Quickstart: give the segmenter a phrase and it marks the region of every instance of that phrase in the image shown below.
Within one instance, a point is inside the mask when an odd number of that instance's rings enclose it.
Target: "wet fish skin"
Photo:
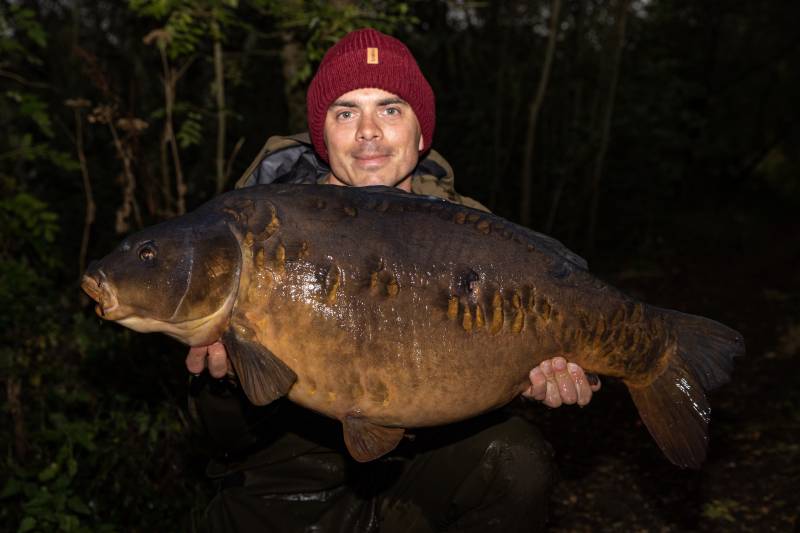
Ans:
[[[653,307],[630,298],[590,274],[583,260],[556,241],[489,214],[437,200],[386,189],[293,185],[253,187],[222,195],[191,214],[142,231],[88,273],[84,285],[92,295],[94,279],[105,279],[105,290],[122,303],[128,293],[138,297],[135,317],[107,316],[135,329],[165,332],[192,345],[222,337],[246,393],[254,403],[266,403],[284,394],[297,403],[343,421],[347,447],[358,460],[370,460],[393,449],[406,428],[443,424],[476,415],[507,403],[528,386],[528,371],[544,359],[563,354],[589,372],[620,378],[626,383],[647,426],[670,460],[682,466],[699,466],[706,454],[709,408],[703,392],[728,380],[732,358],[745,350],[739,334],[711,320]],[[130,251],[147,242],[156,243],[167,264],[186,265],[190,254],[193,267],[147,270],[138,275]],[[147,290],[164,285],[185,287],[179,302]],[[150,317],[145,307],[148,297],[156,303]],[[204,244],[207,236],[213,237],[215,245]]]

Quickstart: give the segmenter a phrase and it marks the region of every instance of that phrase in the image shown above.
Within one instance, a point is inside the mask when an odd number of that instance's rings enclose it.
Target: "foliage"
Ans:
[[[167,401],[154,403],[132,396],[130,392],[109,389],[86,373],[86,367],[101,364],[99,358],[115,358],[114,350],[136,350],[123,335],[97,331],[97,322],[76,314],[70,323],[60,324],[50,330],[58,336],[59,346],[48,346],[36,365],[37,371],[25,383],[25,410],[30,416],[27,426],[30,449],[24,462],[7,456],[3,461],[3,470],[8,473],[0,497],[3,504],[2,518],[5,523],[17,523],[20,531],[109,531],[130,530],[126,525],[134,524],[143,531],[157,529],[167,521],[180,522],[186,515],[174,516],[173,506],[179,501],[183,509],[190,509],[203,486],[190,482],[196,476],[188,475],[181,483],[169,480],[183,469],[184,460],[175,453],[186,446],[188,433],[184,420],[177,411],[177,403]],[[63,359],[60,365],[47,364],[55,352]],[[74,344],[65,346],[65,339],[75,339]]]
[[[47,142],[54,137],[53,123],[46,101],[46,84],[27,79],[25,71],[37,71],[43,63],[40,55],[47,44],[46,32],[37,20],[36,11],[19,4],[11,4],[10,6],[0,5],[0,81],[7,79],[16,83],[0,85],[0,125],[5,125],[6,137],[0,140],[0,177],[5,175],[4,169],[11,168],[20,161],[31,162],[44,159],[66,170],[75,169],[74,163],[63,153]]]
[[[181,148],[187,148],[187,147],[201,144],[203,138],[202,134],[203,132],[202,117],[201,113],[194,111],[189,111],[186,116],[186,118],[182,123],[178,132],[177,137]]]
[[[736,521],[734,514],[740,507],[739,503],[731,499],[724,499],[720,500],[713,500],[709,502],[704,506],[703,511],[704,516],[717,521],[722,521],[731,523]]]
[[[392,34],[417,24],[419,20],[411,14],[408,2],[375,1],[333,2],[322,0],[292,0],[288,1],[262,0],[258,2],[280,21],[279,27],[285,31],[297,32],[299,39],[305,42],[305,61],[293,79],[286,81],[295,86],[301,85],[310,79],[315,65],[319,63],[327,50],[343,35],[356,29],[367,26]]]
[[[10,449],[2,461],[6,474],[0,496],[3,506],[0,521],[18,524],[18,531],[115,531],[128,522],[157,527],[171,511],[171,503],[156,504],[163,497],[152,477],[163,478],[163,470],[178,467],[182,461],[174,455],[188,435],[185,421],[177,411],[178,402],[149,402],[124,390],[113,390],[86,371],[90,368],[108,365],[101,360],[117,358],[114,353],[142,351],[124,333],[99,329],[97,320],[75,311],[74,296],[62,294],[55,282],[60,264],[52,254],[58,231],[57,216],[41,201],[25,192],[0,201],[0,220],[4,229],[0,249],[0,321],[5,325],[0,340],[0,366],[7,394],[6,408],[11,410],[13,421],[0,432],[0,442],[23,444]],[[198,488],[182,487],[182,494],[172,495],[173,501],[185,500],[186,509],[191,507]],[[147,509],[144,519],[137,513]]]
[[[20,183],[27,176],[24,170],[27,166],[45,161],[58,163],[63,171],[74,168],[67,159],[50,144],[49,139],[53,137],[52,124],[48,110],[39,92],[43,84],[32,84],[17,72],[14,79],[26,81],[18,89],[0,91],[0,109],[5,111],[6,137],[0,140],[0,189],[4,195],[0,199],[0,322],[7,326],[0,332],[1,350],[5,368],[29,368],[38,351],[45,349],[53,340],[45,323],[30,320],[30,310],[46,305],[46,292],[51,289],[50,278],[57,270],[59,262],[52,249],[58,230],[58,216],[41,200],[23,189]],[[0,12],[0,49],[7,50],[9,59],[19,61],[8,66],[38,65],[42,62],[33,51],[25,48],[28,43],[35,51],[47,44],[44,29],[36,22],[34,11],[16,5]],[[12,347],[22,345],[28,348],[21,353],[15,354]]]
[[[189,0],[129,0],[129,6],[134,13],[164,21],[163,29],[167,35],[161,45],[167,48],[172,59],[196,53],[201,46],[202,41],[213,32],[220,32],[211,38],[222,38],[225,34],[217,30],[218,26],[227,27],[235,23],[240,23],[233,12],[238,6],[238,0],[214,0],[202,2],[197,2]]]
[[[69,281],[63,258],[64,227],[60,216],[37,192],[40,172],[59,172],[68,177],[79,167],[56,137],[57,116],[49,106],[49,84],[36,80],[48,40],[35,10],[14,5],[0,8],[0,47],[4,52],[0,68],[0,106],[6,133],[0,140],[0,381],[4,390],[3,410],[9,421],[0,431],[0,441],[3,445],[0,522],[18,531],[105,531],[128,530],[125,523],[151,523],[131,514],[137,509],[150,509],[154,527],[165,520],[161,513],[171,514],[171,503],[159,507],[151,478],[164,478],[162,471],[177,464],[174,455],[164,449],[177,449],[187,437],[186,424],[173,403],[151,403],[128,392],[104,388],[86,371],[119,350],[142,349],[127,342],[128,336],[99,329],[96,319],[89,319],[78,309],[75,283]],[[175,502],[188,497],[190,508],[197,489],[186,488],[181,495],[173,495]]]

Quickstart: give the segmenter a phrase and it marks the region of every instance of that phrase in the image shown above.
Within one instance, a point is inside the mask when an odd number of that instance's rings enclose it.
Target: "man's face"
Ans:
[[[375,88],[363,88],[345,93],[330,105],[325,119],[324,136],[332,172],[327,182],[332,184],[355,186],[381,185],[398,187],[411,192],[411,174],[417,163],[423,144],[420,127],[416,116],[409,104],[394,94]]]

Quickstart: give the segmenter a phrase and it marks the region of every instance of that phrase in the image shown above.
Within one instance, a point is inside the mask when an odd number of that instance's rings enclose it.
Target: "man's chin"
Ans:
[[[393,169],[386,168],[385,164],[373,169],[353,168],[347,173],[340,177],[332,173],[329,176],[327,183],[337,185],[354,186],[358,187],[369,186],[378,186],[399,187],[405,190],[410,190],[410,174],[404,174]],[[408,186],[404,186],[407,182]]]
[[[370,172],[363,172],[355,176],[353,181],[353,185],[358,186],[380,186],[397,187],[406,180],[409,180],[409,176],[405,175],[397,175],[400,173],[388,171],[384,169],[380,169],[380,171]]]
[[[397,180],[377,174],[358,174],[360,175],[351,176],[341,179],[334,177],[329,179],[328,183],[336,185],[352,186],[356,187],[373,186],[394,186]]]
[[[357,186],[384,186],[393,187],[397,184],[397,180],[392,178],[386,178],[378,177],[380,178],[368,179],[363,179],[358,181]]]
[[[396,173],[385,164],[378,164],[364,165],[356,164],[352,174],[354,182],[359,185],[364,184],[376,185],[381,184],[385,185],[394,182]]]
[[[385,181],[365,182],[358,185],[358,186],[363,187],[383,187],[398,188],[404,191],[409,192],[411,191],[410,187],[405,187],[406,180],[402,180],[398,182],[394,181],[389,182]]]

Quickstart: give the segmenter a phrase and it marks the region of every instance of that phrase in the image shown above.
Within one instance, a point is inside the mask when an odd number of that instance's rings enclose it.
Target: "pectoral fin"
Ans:
[[[255,405],[265,405],[286,394],[297,379],[297,375],[284,363],[265,347],[258,343],[243,337],[230,330],[224,334],[222,339],[229,358],[232,363],[245,393],[249,400]]]
[[[343,421],[344,439],[349,452],[356,461],[367,462],[378,458],[393,450],[398,445],[404,434],[404,428],[394,428],[377,425],[357,416],[348,415]]]

